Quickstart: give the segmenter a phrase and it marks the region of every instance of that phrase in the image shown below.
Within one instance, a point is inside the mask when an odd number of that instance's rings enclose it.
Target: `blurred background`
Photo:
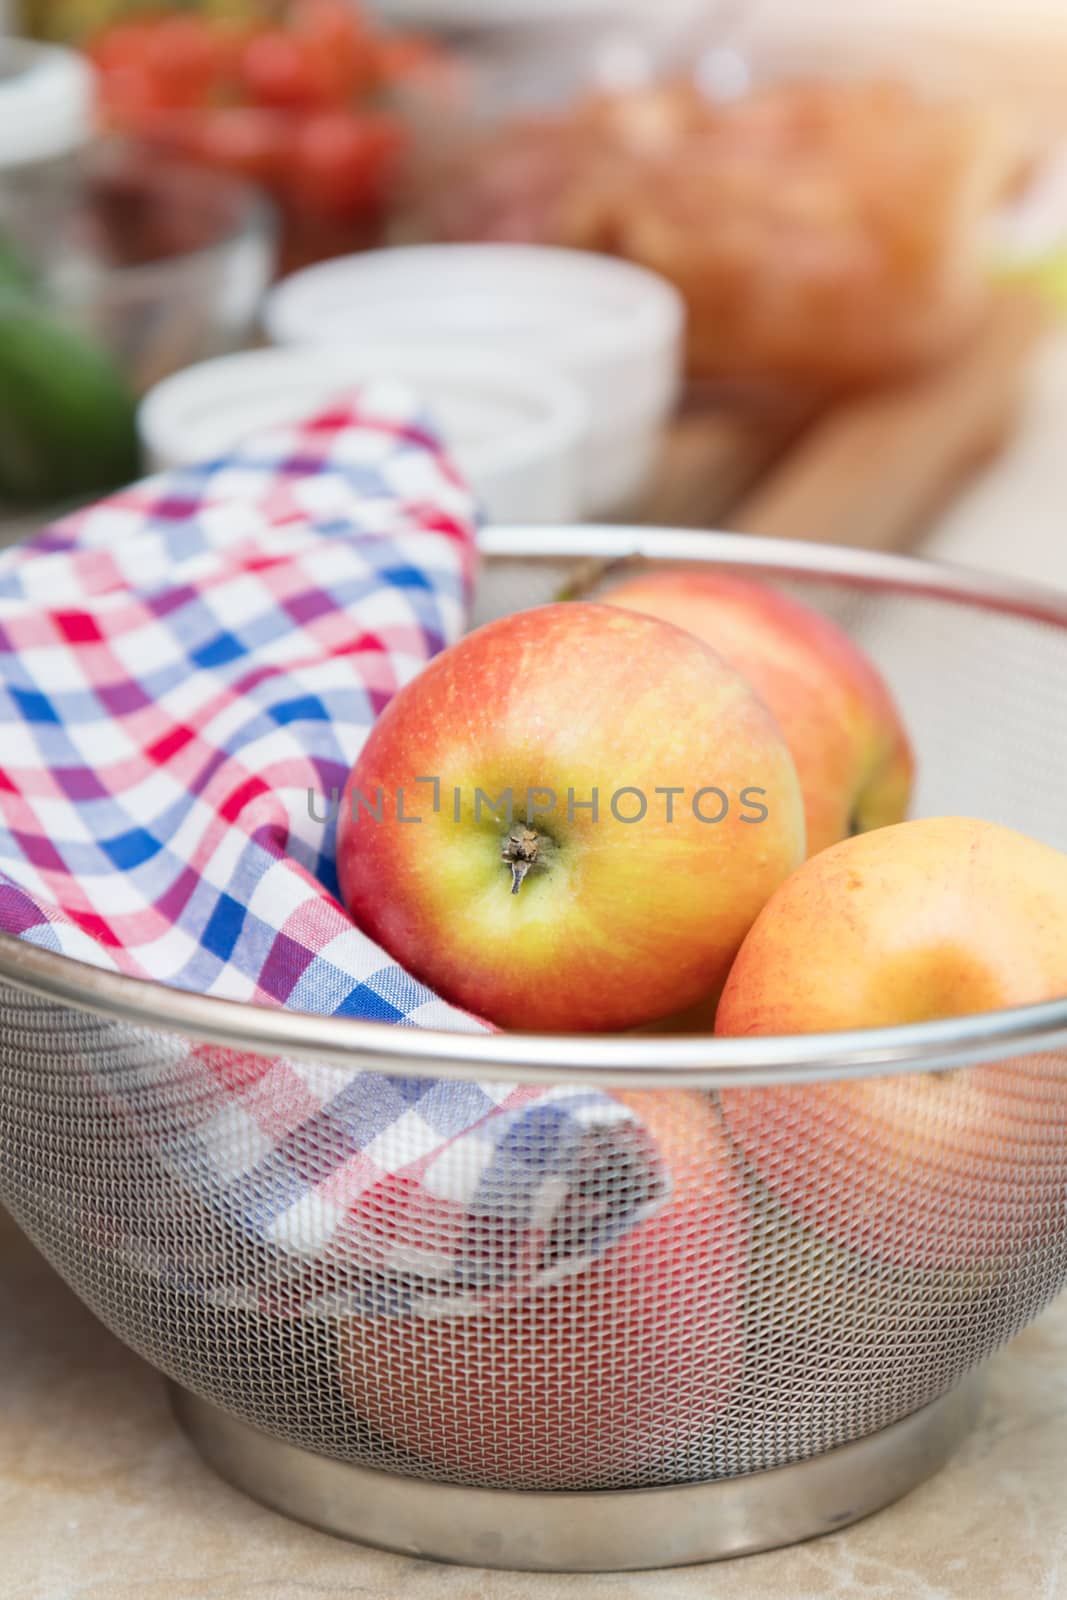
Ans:
[[[1067,582],[1061,544],[1058,434],[1067,387],[1060,319],[1067,296],[1067,7],[1050,0],[626,0],[216,0],[0,0],[0,540],[153,467],[189,464],[268,422],[284,422],[354,382],[393,377],[421,392],[495,521],[643,520],[971,555]],[[996,536],[1009,481],[1032,538]]]

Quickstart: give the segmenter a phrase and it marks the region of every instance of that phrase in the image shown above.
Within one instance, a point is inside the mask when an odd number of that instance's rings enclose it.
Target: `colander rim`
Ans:
[[[1067,1047],[1067,998],[966,1017],[839,1033],[747,1038],[461,1033],[305,1013],[204,995],[96,967],[6,933],[0,933],[0,981],[53,1002],[120,1022],[254,1053],[413,1077],[640,1087],[686,1086],[708,1090],[939,1070]],[[921,558],[818,543],[684,529],[585,525],[483,529],[479,543],[488,559],[625,561],[637,558],[666,562],[715,564],[906,593],[990,610],[1067,629],[1067,593],[999,575]]]

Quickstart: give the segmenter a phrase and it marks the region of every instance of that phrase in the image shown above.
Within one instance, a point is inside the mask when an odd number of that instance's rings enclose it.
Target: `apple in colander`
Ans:
[[[356,763],[340,807],[337,867],[344,900],[356,923],[438,995],[505,1028],[622,1031],[684,1008],[720,986],[751,923],[769,896],[805,855],[803,808],[795,766],[776,722],[745,680],[700,640],[670,624],[614,607],[573,602],[515,614],[481,628],[438,656],[391,701],[373,729]]]
[[[844,841],[805,863],[772,897],[746,939],[725,987],[718,1010],[717,1033],[727,1036],[806,1034],[926,1022],[1067,997],[1067,855],[989,821],[949,817],[903,823]],[[722,1092],[721,1106],[727,1129],[760,1181],[813,1232],[852,1254],[901,1268],[982,1268],[995,1276],[1028,1249],[1045,1246],[1067,1227],[1067,1055],[1044,1053],[948,1070]]]
[[[748,1261],[750,1217],[735,1159],[710,1096],[692,1090],[621,1093],[656,1144],[671,1187],[657,1209],[608,1246],[594,1263],[467,1315],[398,1314],[353,1318],[340,1324],[340,1376],[355,1413],[381,1443],[436,1475],[490,1486],[553,1489],[601,1488],[705,1477],[710,1432],[735,1389],[742,1362],[741,1317]]]
[[[674,568],[642,571],[601,595],[602,601],[669,621],[703,639],[746,678],[773,713],[784,733],[798,771],[805,804],[808,853],[813,855],[851,834],[904,820],[911,794],[913,762],[909,741],[888,687],[870,660],[835,623],[802,603],[766,585],[709,568]]]

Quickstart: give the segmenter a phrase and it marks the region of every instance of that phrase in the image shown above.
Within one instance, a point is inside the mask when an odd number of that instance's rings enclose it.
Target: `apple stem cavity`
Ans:
[[[524,826],[512,830],[504,841],[501,852],[502,860],[511,867],[512,879],[511,893],[516,896],[520,891],[527,875],[540,858],[542,837],[537,831]]]

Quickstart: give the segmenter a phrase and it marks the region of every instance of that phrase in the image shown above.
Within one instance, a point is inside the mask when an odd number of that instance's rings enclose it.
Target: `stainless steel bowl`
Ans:
[[[99,1317],[178,1385],[178,1412],[210,1461],[257,1496],[334,1531],[413,1552],[489,1565],[592,1570],[689,1562],[785,1542],[849,1522],[893,1498],[939,1465],[965,1426],[973,1402],[963,1381],[1067,1284],[1067,1000],[984,1016],[865,1032],[790,1038],[460,1036],[259,1009],[120,978],[6,937],[0,944],[0,1198]],[[345,1296],[363,1270],[355,1254],[304,1262],[304,1283],[329,1280],[329,1297],[293,1296],[292,1268],[200,1202],[166,1155],[199,1085],[187,1041],[208,1041],[231,1052],[414,1077],[584,1083],[627,1095],[658,1139],[674,1188],[640,1243],[518,1301],[466,1319],[348,1314]],[[634,558],[721,563],[781,582],[841,620],[885,668],[915,739],[921,772],[917,811],[988,816],[1067,849],[1067,735],[1061,700],[1067,676],[1067,596],[927,563],[827,547],[644,529],[491,529],[479,617],[544,602],[566,586],[595,589],[606,565]],[[260,1292],[253,1307],[225,1286],[253,1281]]]

